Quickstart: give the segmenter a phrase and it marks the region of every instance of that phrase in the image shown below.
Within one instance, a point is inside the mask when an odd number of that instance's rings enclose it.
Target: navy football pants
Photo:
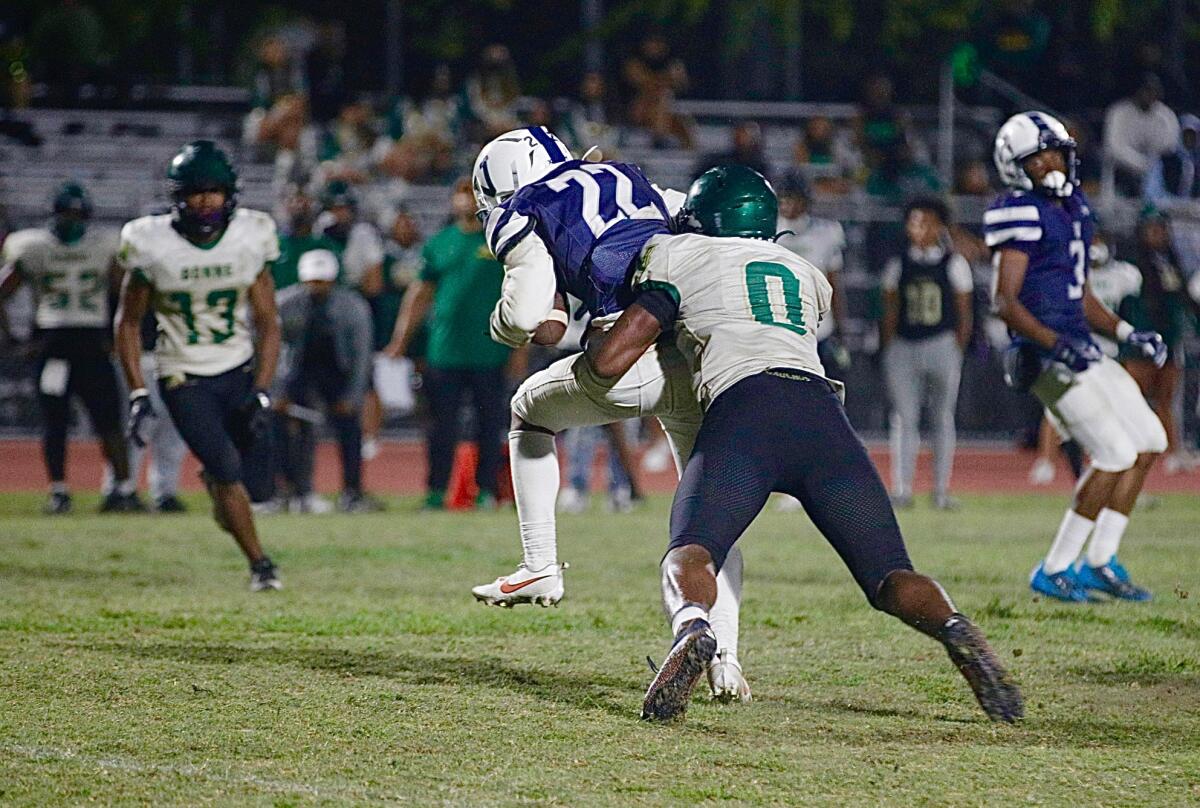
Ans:
[[[719,570],[731,548],[764,506],[771,492],[782,492],[798,498],[810,518],[846,564],[854,578],[873,605],[881,582],[891,571],[912,569],[887,493],[865,449],[846,418],[843,407],[829,383],[814,374],[792,369],[773,369],[742,380],[716,398],[704,416],[695,447],[684,470],[672,507],[670,549],[697,543],[708,550]]]

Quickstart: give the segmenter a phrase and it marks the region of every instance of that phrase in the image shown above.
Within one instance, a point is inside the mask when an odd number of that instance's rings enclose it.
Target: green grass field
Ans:
[[[215,532],[198,498],[184,517],[99,517],[80,496],[73,518],[40,518],[40,497],[5,494],[0,502],[0,804],[41,806],[97,803],[290,805],[372,803],[483,805],[776,804],[839,805],[1179,805],[1200,803],[1200,500],[1167,497],[1161,508],[1135,514],[1123,560],[1159,597],[1151,604],[1058,605],[1034,601],[1023,582],[1061,516],[1062,497],[968,497],[966,511],[948,516],[920,508],[901,517],[912,554],[984,628],[1025,689],[1028,717],[1018,727],[989,724],[939,646],[868,607],[832,552],[802,516],[766,513],[747,534],[742,653],[755,703],[726,708],[698,698],[682,725],[652,726],[637,721],[650,655],[661,659],[668,637],[658,606],[656,563],[665,544],[666,498],[635,514],[611,518],[600,512],[560,519],[560,548],[572,567],[561,608],[489,609],[470,600],[468,586],[507,570],[517,558],[514,514],[420,514],[405,500],[378,516],[273,517],[260,520],[265,543],[283,569],[284,592],[252,596],[232,542]]]

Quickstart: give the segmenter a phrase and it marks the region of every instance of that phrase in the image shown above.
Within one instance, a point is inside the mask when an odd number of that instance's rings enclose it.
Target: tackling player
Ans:
[[[1076,181],[1076,145],[1060,121],[1041,111],[1015,114],[998,130],[993,158],[1001,179],[1010,187],[984,215],[984,232],[996,269],[993,307],[1009,328],[1014,341],[1005,357],[1007,379],[1014,388],[1033,391],[1060,432],[1074,438],[1092,458],[1045,559],[1034,569],[1029,584],[1035,592],[1067,602],[1091,601],[1091,590],[1126,600],[1148,600],[1151,593],[1133,584],[1116,556],[1130,513],[1155,458],[1167,448],[1166,432],[1129,374],[1095,344],[1090,331],[1111,336],[1162,366],[1167,349],[1158,333],[1136,330],[1106,307],[1092,291],[1087,270],[1094,225],[1091,209]],[[1086,554],[1079,556],[1091,534]]]
[[[116,323],[117,348],[130,388],[129,435],[140,446],[154,412],[141,368],[140,322],[148,307],[153,306],[160,327],[156,349],[159,388],[166,406],[183,439],[204,467],[202,477],[211,497],[217,524],[232,535],[250,562],[252,591],[282,588],[275,566],[260,546],[243,477],[243,462],[255,445],[270,403],[265,392],[273,378],[280,348],[280,332],[270,265],[279,254],[274,222],[267,213],[236,207],[236,174],[223,151],[210,141],[190,142],[172,161],[168,173],[173,212],[131,220],[122,230],[120,258],[127,272]],[[258,345],[251,343],[251,315]]]
[[[44,509],[49,514],[69,513],[72,503],[65,477],[67,437],[72,396],[82,399],[116,482],[100,508],[104,512],[145,510],[136,495],[120,420],[120,395],[112,357],[110,294],[119,283],[116,233],[88,227],[93,205],[80,184],[69,181],[60,187],[53,198],[53,218],[50,226],[13,232],[4,243],[4,273],[0,285],[0,305],[25,281],[34,285],[36,339],[41,354],[38,369],[38,393],[44,416],[43,451],[52,490]]]
[[[672,505],[670,546],[662,564],[663,596],[676,641],[645,695],[642,718],[666,720],[683,714],[695,683],[717,648],[708,620],[716,595],[716,576],[736,542],[775,491],[794,495],[845,563],[871,604],[942,643],[990,718],[1012,722],[1024,714],[1021,697],[979,630],[955,608],[938,582],[914,572],[883,483],[845,416],[841,401],[842,384],[828,381],[818,356],[817,327],[831,305],[831,285],[815,267],[774,242],[777,204],[772,188],[760,175],[740,165],[710,169],[692,185],[681,216],[686,226],[706,234],[658,235],[648,241],[633,279],[634,300],[607,334],[589,343],[579,380],[589,390],[603,391],[624,374],[663,333],[675,331],[681,351],[688,358],[705,418]]]
[[[562,142],[542,126],[506,132],[484,147],[475,164],[472,181],[490,248],[505,267],[502,293],[490,319],[493,338],[515,348],[527,343],[538,330],[540,343],[555,344],[565,330],[567,315],[562,301],[567,293],[581,300],[592,318],[591,334],[607,328],[625,306],[632,265],[649,237],[668,233],[671,214],[665,194],[681,202],[683,194],[659,191],[633,164],[574,160]],[[474,596],[485,603],[509,606],[526,601],[552,605],[564,596],[562,569],[557,560],[555,506],[560,484],[554,434],[564,429],[652,415],[659,417],[675,452],[678,470],[690,453],[702,415],[691,388],[685,360],[671,344],[650,348],[618,382],[598,394],[579,385],[580,354],[571,355],[528,377],[512,398],[511,466],[524,558],[515,572],[473,589]],[[712,619],[721,650],[708,675],[717,698],[749,700],[750,692],[737,659],[738,612],[741,584],[741,553],[734,552],[721,579],[722,597]]]

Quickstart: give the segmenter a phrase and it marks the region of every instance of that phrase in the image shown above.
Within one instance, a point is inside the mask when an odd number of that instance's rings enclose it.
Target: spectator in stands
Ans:
[[[805,122],[803,132],[796,142],[793,153],[795,164],[803,170],[805,176],[820,192],[830,194],[844,194],[851,190],[862,169],[862,157],[845,133],[839,131],[831,119],[823,116],[814,116]]]
[[[603,74],[597,71],[586,72],[580,84],[578,100],[569,102],[559,117],[560,122],[556,132],[565,139],[577,155],[582,155],[594,146],[598,148],[601,159],[615,159],[620,140],[620,132],[617,126],[619,114]]]
[[[375,225],[360,215],[357,191],[343,180],[334,180],[326,185],[321,197],[322,211],[317,221],[317,232],[332,242],[334,251],[341,261],[342,271],[340,283],[358,288],[368,276],[378,273],[384,256],[382,240]]]
[[[492,44],[485,47],[481,53],[477,69],[466,79],[465,90],[467,109],[471,117],[471,136],[482,143],[519,126],[519,121],[516,111],[516,103],[522,93],[515,66],[508,48],[501,44]]]
[[[391,341],[402,302],[407,289],[418,280],[423,264],[421,235],[415,220],[405,207],[394,209],[384,229],[387,236],[384,246],[385,256],[379,272],[371,272],[363,279],[362,290],[371,309],[373,328],[373,351],[379,355]],[[364,459],[371,460],[377,455],[379,433],[381,428],[384,408],[379,394],[373,385],[367,394],[364,406]],[[398,391],[398,398],[407,398],[406,391]]]
[[[895,105],[893,81],[885,74],[874,74],[865,81],[857,115],[854,121],[857,144],[871,168],[877,167],[902,146],[913,142],[909,118]]]
[[[302,189],[293,187],[287,196],[284,205],[285,214],[281,219],[280,238],[280,257],[271,265],[276,291],[282,290],[299,282],[298,268],[300,256],[312,250],[324,249],[337,251],[338,245],[328,236],[315,234],[314,229],[317,220],[318,208],[316,200]]]
[[[694,165],[692,173],[694,177],[713,167],[727,165],[744,165],[767,177],[770,172],[763,154],[761,127],[753,121],[742,121],[735,125],[731,131],[730,148],[724,152],[706,154]]]
[[[918,198],[909,203],[905,212],[906,247],[886,264],[882,280],[884,314],[880,332],[884,368],[891,404],[892,494],[896,507],[911,507],[922,404],[930,404],[934,435],[934,507],[953,510],[957,505],[948,493],[955,447],[955,413],[963,356],[972,332],[973,279],[967,260],[952,251],[948,234],[949,215],[947,205],[935,198]]]
[[[959,166],[956,176],[955,193],[959,195],[979,197],[991,197],[995,192],[992,187],[989,170],[985,161],[974,159],[966,162]]]
[[[694,145],[691,121],[674,109],[675,96],[688,86],[687,70],[682,61],[672,55],[666,38],[656,33],[643,38],[635,55],[626,60],[623,69],[623,77],[631,90],[632,98],[629,111],[631,123],[650,131],[656,147],[666,147],[673,142],[689,151]]]
[[[443,509],[459,435],[460,409],[469,391],[473,407],[479,452],[476,480],[480,493],[477,505],[490,508],[496,501],[502,435],[507,419],[505,366],[510,357],[510,350],[489,338],[489,316],[499,298],[503,270],[488,249],[481,224],[475,216],[476,205],[468,179],[457,181],[452,196],[453,222],[426,242],[420,279],[407,292],[392,340],[385,352],[392,357],[406,356],[428,315],[429,329],[423,388],[428,399],[431,422],[428,434],[429,473],[425,506],[430,509]]]
[[[375,120],[370,98],[361,97],[340,106],[335,120],[326,126],[319,147],[319,155],[322,165],[322,181],[341,180],[355,184],[367,183],[371,176],[375,142],[378,136],[374,126]]]
[[[1160,157],[1174,150],[1179,142],[1180,126],[1175,113],[1161,100],[1163,93],[1162,83],[1156,74],[1148,73],[1143,75],[1140,83],[1132,95],[1111,105],[1106,112],[1104,130],[1104,148],[1107,159],[1112,163],[1117,191],[1126,196],[1137,196],[1142,193],[1147,173]]]
[[[1023,87],[1045,76],[1045,58],[1050,42],[1052,26],[1049,19],[1035,4],[1034,0],[1001,0],[981,5],[982,17],[977,27],[980,32],[979,45],[980,60],[989,69]]]
[[[1142,275],[1141,294],[1132,308],[1128,320],[1138,330],[1152,330],[1161,334],[1169,350],[1167,362],[1160,368],[1142,355],[1128,355],[1124,363],[1131,376],[1136,380],[1162,422],[1168,438],[1168,451],[1164,467],[1169,473],[1187,470],[1197,462],[1183,451],[1180,426],[1174,414],[1174,400],[1182,369],[1182,343],[1188,331],[1193,329],[1200,312],[1200,304],[1190,296],[1185,275],[1171,241],[1170,222],[1166,212],[1150,207],[1141,214],[1138,225],[1138,267]]]
[[[256,50],[256,64],[251,81],[251,107],[268,110],[283,96],[304,93],[304,76],[302,66],[291,56],[286,38],[274,32],[261,39]]]
[[[901,141],[882,148],[871,151],[875,161],[866,184],[867,193],[884,198],[889,204],[902,204],[907,200],[917,196],[941,191],[941,184],[932,168],[916,160],[908,141]]]
[[[338,259],[330,250],[312,250],[299,257],[299,283],[280,294],[278,305],[284,343],[289,346],[289,366],[282,371],[284,395],[277,402],[277,408],[286,414],[293,404],[311,410],[321,403],[336,434],[340,448],[343,482],[337,509],[350,513],[378,511],[382,505],[363,494],[361,413],[371,369],[371,322],[369,308],[359,295],[337,285]],[[313,420],[298,420],[297,440],[290,451],[297,453],[288,465],[295,496],[303,501],[312,494],[312,476],[315,447]]]
[[[419,101],[404,97],[394,104],[387,117],[388,137],[377,140],[375,159],[379,168],[387,179],[389,187],[381,195],[378,210],[390,211],[403,201],[409,184],[424,181],[443,182],[453,163],[455,146],[463,127],[463,98],[453,91],[450,67],[444,63],[436,66],[428,94]]]
[[[259,147],[267,154],[275,153],[274,187],[278,197],[282,189],[295,185],[307,185],[318,168],[320,130],[310,122],[308,101],[302,94],[290,94],[280,98],[270,110],[259,116],[253,111],[248,115],[244,137],[248,144]]]
[[[1192,201],[1200,199],[1200,118],[1192,114],[1180,115],[1180,140],[1175,150],[1164,155],[1151,166],[1146,178],[1144,197],[1150,201],[1157,204],[1179,201]]]

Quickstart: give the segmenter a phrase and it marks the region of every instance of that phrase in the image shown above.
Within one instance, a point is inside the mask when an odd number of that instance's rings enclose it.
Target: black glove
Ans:
[[[1065,366],[1075,373],[1085,372],[1092,363],[1098,361],[1102,358],[1102,354],[1098,347],[1089,340],[1059,335],[1052,350],[1052,358]]]
[[[266,393],[260,390],[252,393],[227,417],[226,427],[235,446],[239,451],[244,452],[250,448],[266,428],[267,412],[270,406],[270,400]]]
[[[144,390],[131,396],[129,414],[126,431],[126,438],[138,448],[144,448],[146,444],[145,434],[149,429],[149,421],[157,417],[148,393]]]

